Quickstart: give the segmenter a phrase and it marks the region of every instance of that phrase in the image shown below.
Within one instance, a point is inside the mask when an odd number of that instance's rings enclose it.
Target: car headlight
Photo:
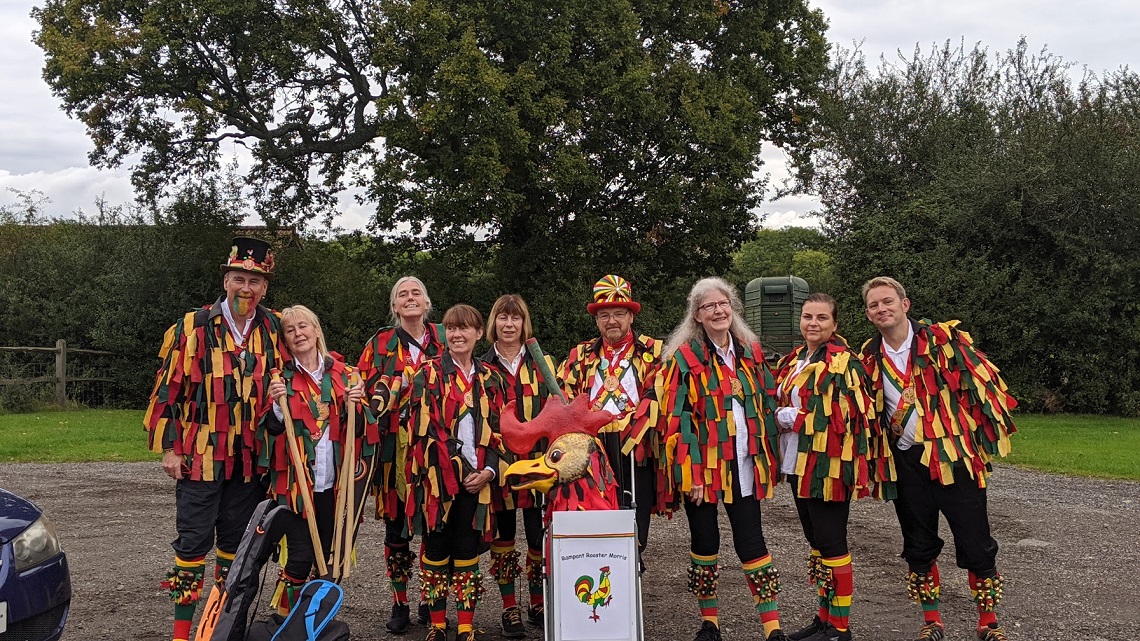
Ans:
[[[16,571],[24,571],[51,559],[58,555],[61,551],[61,547],[53,527],[48,519],[42,515],[36,521],[12,541],[14,553]]]

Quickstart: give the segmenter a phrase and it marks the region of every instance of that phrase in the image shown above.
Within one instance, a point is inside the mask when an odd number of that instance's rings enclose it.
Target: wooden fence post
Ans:
[[[66,341],[60,338],[56,343],[55,369],[56,387],[56,400],[60,407],[66,407],[67,403],[66,378]]]

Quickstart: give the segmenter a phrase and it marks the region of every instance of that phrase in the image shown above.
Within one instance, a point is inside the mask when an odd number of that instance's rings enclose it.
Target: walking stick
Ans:
[[[289,411],[287,402],[280,402],[279,406],[281,410],[285,427],[285,434],[287,438],[287,445],[295,477],[299,486],[308,527],[316,559],[319,576],[324,577],[328,573],[324,558],[324,554],[316,524],[316,517],[311,488],[308,487],[306,471],[296,440],[295,432]],[[275,368],[270,372],[273,381],[280,381],[280,371]]]
[[[342,555],[344,551],[344,536],[347,507],[350,503],[348,489],[352,484],[351,477],[354,471],[352,448],[355,443],[355,403],[347,403],[348,421],[344,429],[345,433],[344,443],[342,447],[342,461],[337,478],[337,489],[335,505],[333,546],[333,559],[332,576],[333,580],[338,582],[342,577]],[[352,368],[346,368],[350,373]]]
[[[345,456],[344,469],[344,486],[346,490],[346,498],[342,505],[345,509],[343,519],[338,518],[337,525],[344,524],[343,538],[338,537],[336,540],[342,550],[343,558],[343,566],[340,571],[342,580],[351,576],[352,557],[356,523],[355,518],[355,482],[356,460],[356,403],[349,403],[348,412],[348,437],[346,445],[347,452]],[[359,381],[359,375],[350,369],[349,378],[349,383],[353,388]]]
[[[542,375],[550,396],[556,396],[565,406],[568,401],[552,370],[547,362],[544,354],[535,337],[530,337],[525,344],[527,350],[539,371]]]

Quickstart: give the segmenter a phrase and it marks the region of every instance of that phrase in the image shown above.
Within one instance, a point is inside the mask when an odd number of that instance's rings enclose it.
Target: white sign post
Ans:
[[[634,510],[604,510],[598,511],[554,512],[549,535],[550,574],[547,579],[546,639],[554,641],[644,641],[635,514]]]

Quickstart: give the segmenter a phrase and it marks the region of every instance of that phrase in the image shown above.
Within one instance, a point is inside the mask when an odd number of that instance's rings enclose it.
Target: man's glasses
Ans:
[[[599,312],[596,316],[597,319],[603,322],[607,322],[611,320],[623,320],[628,317],[630,312],[624,309],[618,309],[620,310],[606,311]]]

